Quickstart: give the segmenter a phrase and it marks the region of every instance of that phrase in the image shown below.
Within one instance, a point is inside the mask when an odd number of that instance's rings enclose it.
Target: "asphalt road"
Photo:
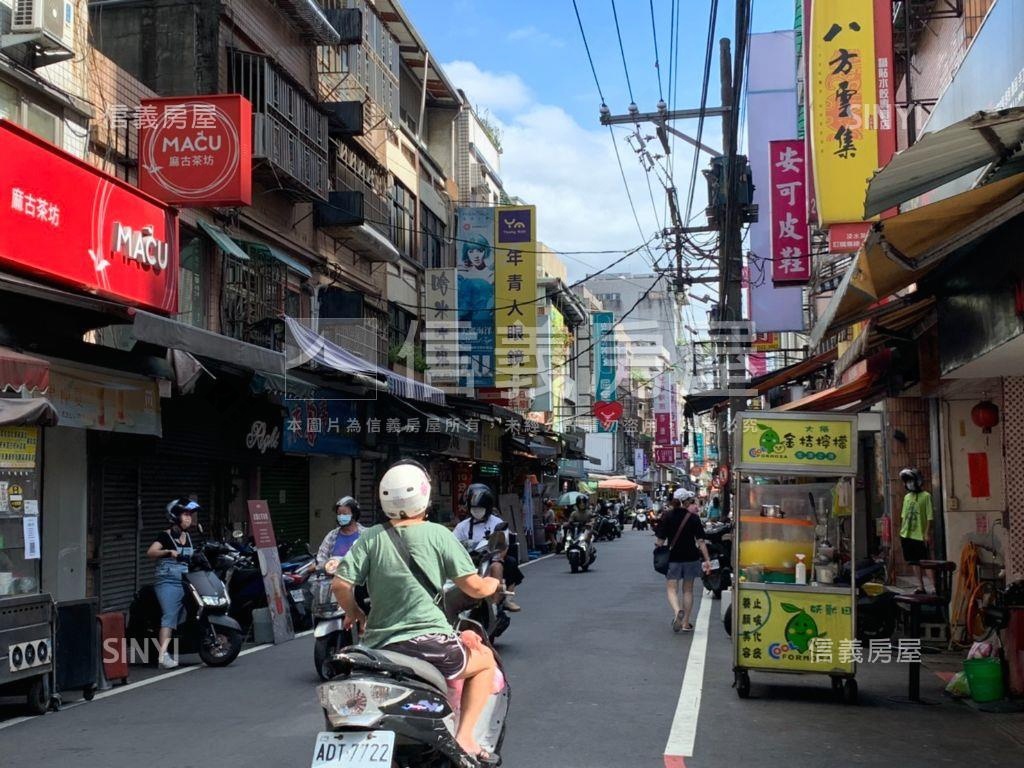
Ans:
[[[685,696],[679,697],[692,645],[702,646],[696,634],[673,635],[661,578],[649,568],[653,536],[628,531],[621,541],[599,544],[599,559],[590,573],[571,575],[563,557],[531,563],[517,597],[524,607],[499,645],[513,686],[510,728],[503,753],[506,766],[568,768],[668,767],[835,768],[887,765],[916,768],[963,764],[1005,766],[1024,764],[1021,715],[985,715],[961,704],[911,705],[891,700],[906,692],[906,669],[867,664],[858,671],[863,705],[854,708],[831,701],[826,678],[753,675],[753,698],[740,702],[732,688],[730,646],[719,621],[719,603],[708,600],[707,654],[695,653]],[[256,649],[225,669],[196,668],[34,719],[0,721],[0,768],[190,768],[229,767],[306,768],[323,717],[315,700],[311,637],[304,637],[280,646]],[[663,758],[670,733],[686,732],[686,722],[693,724],[694,749],[675,762]],[[938,702],[941,683],[926,672],[923,692]]]

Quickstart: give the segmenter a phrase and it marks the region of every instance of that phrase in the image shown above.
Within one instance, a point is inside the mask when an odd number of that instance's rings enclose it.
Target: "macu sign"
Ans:
[[[8,121],[0,121],[0,267],[128,304],[166,313],[177,312],[178,260],[178,228],[176,212],[123,181],[107,174]]]

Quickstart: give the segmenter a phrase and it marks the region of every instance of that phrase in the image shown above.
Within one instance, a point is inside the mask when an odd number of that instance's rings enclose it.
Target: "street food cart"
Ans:
[[[1,426],[0,431],[0,696],[24,695],[32,713],[41,714],[49,708],[51,692],[50,678],[53,670],[53,607],[51,596],[40,591],[40,501],[41,481],[39,452],[40,428],[33,426]]]
[[[840,577],[842,563],[856,563],[854,548],[854,483],[857,467],[857,416],[828,413],[795,413],[740,412],[735,419],[734,508],[735,533],[734,572],[739,574],[733,588],[732,617],[735,686],[741,699],[750,694],[750,672],[827,675],[834,691],[852,703],[857,699],[855,625],[856,587],[853,579]]]

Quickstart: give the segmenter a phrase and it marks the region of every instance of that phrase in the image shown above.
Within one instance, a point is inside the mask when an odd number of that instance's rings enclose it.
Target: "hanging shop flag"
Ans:
[[[810,75],[808,91],[810,98],[810,130],[814,155],[813,168],[819,222],[823,227],[839,222],[854,222],[863,220],[864,200],[867,183],[877,167],[879,159],[877,64],[875,49],[874,0],[816,0],[812,4],[811,34],[809,43]]]
[[[458,321],[458,277],[454,268],[426,269],[424,278],[425,282],[424,338],[426,358],[431,384],[452,392],[458,385],[460,365]]]
[[[143,99],[137,113],[139,129],[139,188],[166,203],[184,206],[249,206],[252,201],[252,106],[248,100],[237,94]]]
[[[806,284],[811,278],[810,241],[807,219],[804,142],[798,139],[770,141],[769,145],[770,159],[770,206],[772,277],[775,284]]]
[[[752,347],[755,352],[768,352],[781,350],[781,334],[773,332],[767,333],[759,333],[755,335]]]
[[[616,412],[612,407],[617,397],[617,352],[615,344],[614,313],[605,311],[591,313],[592,329],[592,341],[594,353],[595,398],[594,413],[598,420],[598,432],[614,432],[623,411],[620,404]],[[602,418],[602,414],[615,417],[611,418]]]
[[[458,247],[459,256],[457,283],[458,328],[460,365],[459,388],[474,389],[494,386],[495,311],[495,270],[494,253],[495,208],[480,208],[459,208],[457,212],[459,238]]]
[[[523,390],[534,386],[538,372],[537,357],[537,276],[536,253],[536,210],[534,206],[511,206],[495,208],[495,334],[494,341],[495,377],[494,386],[500,389]]]
[[[663,412],[665,413],[655,413],[655,441],[656,445],[670,445],[672,441],[671,438],[671,413]]]
[[[675,449],[670,446],[668,447],[655,447],[655,463],[669,465],[673,464],[675,459]]]
[[[176,212],[122,180],[111,176],[8,121],[0,121],[0,266],[13,272],[24,273],[86,293],[167,314],[178,312],[178,228]]]
[[[894,97],[895,82],[893,68],[894,53],[892,0],[874,0],[874,32],[876,72],[878,148],[877,167],[883,167],[889,163],[896,151],[897,139]]]

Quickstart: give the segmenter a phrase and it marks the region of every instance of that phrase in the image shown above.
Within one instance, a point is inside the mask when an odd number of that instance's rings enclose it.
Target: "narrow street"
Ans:
[[[906,692],[904,671],[869,664],[860,669],[862,704],[855,709],[832,702],[826,680],[754,676],[753,697],[742,703],[732,689],[728,642],[720,624],[718,602],[709,607],[706,671],[698,715],[692,696],[677,708],[690,648],[700,635],[671,633],[660,579],[649,569],[650,534],[627,532],[621,541],[602,544],[593,571],[572,577],[560,556],[529,565],[526,582],[518,592],[524,607],[500,646],[513,684],[512,721],[503,754],[506,766],[576,768],[626,766],[712,768],[738,764],[765,766],[871,766],[884,754],[887,763],[912,768],[949,764],[953,755],[972,754],[976,765],[993,765],[1012,754],[1024,761],[1024,746],[1019,737],[1020,716],[983,715],[947,700],[935,706],[900,704],[890,700]],[[212,765],[305,766],[322,719],[314,695],[311,638],[304,637],[281,646],[255,650],[223,670],[200,668],[166,675],[155,682],[30,720],[0,722],[0,752],[3,768],[56,768],[72,761],[80,768],[183,768]],[[675,745],[686,741],[687,732],[696,737],[694,754],[668,761],[663,756],[671,734]],[[936,697],[939,682],[926,673],[925,691]]]

